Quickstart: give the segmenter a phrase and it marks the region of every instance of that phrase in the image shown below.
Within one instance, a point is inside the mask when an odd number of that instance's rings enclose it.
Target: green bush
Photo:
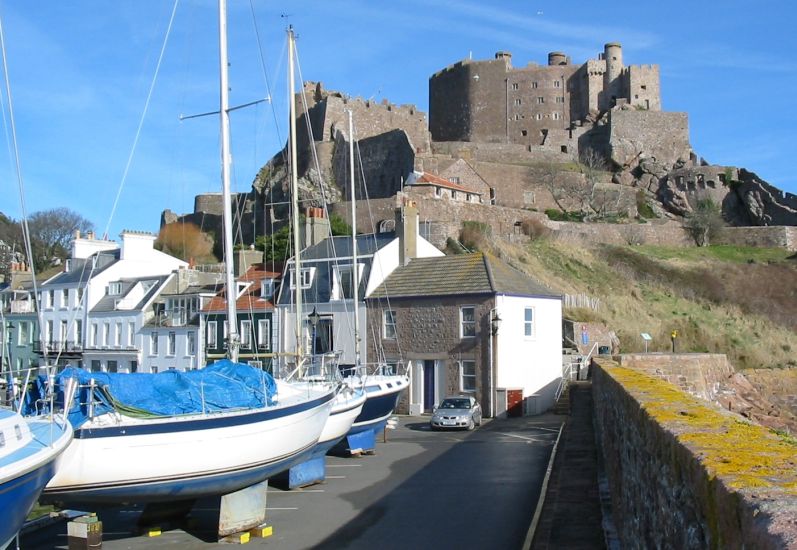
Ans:
[[[564,221],[583,222],[584,214],[579,212],[563,212],[559,210],[555,209],[546,209],[545,212],[549,219],[555,221]]]

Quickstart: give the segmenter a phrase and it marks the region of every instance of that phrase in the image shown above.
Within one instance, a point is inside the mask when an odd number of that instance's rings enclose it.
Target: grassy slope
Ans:
[[[617,332],[623,352],[644,351],[640,332],[648,332],[654,337],[650,351],[669,351],[671,330],[678,330],[678,350],[683,351],[726,353],[736,368],[797,366],[797,261],[787,259],[788,253],[782,250],[734,247],[678,248],[646,246],[625,247],[600,245],[590,248],[545,240],[538,240],[527,246],[501,244],[499,252],[516,267],[553,289],[565,293],[585,293],[601,299],[599,310],[566,310],[566,316],[579,320],[603,322]]]

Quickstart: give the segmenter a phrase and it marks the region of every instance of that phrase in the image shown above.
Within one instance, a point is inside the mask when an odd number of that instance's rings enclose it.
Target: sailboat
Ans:
[[[303,356],[303,350],[297,336],[296,355],[297,368],[285,380],[296,387],[311,387],[316,384],[334,383],[340,387],[334,399],[331,411],[318,442],[305,460],[291,467],[286,473],[288,488],[295,488],[320,482],[325,479],[325,455],[347,434],[356,418],[360,415],[366,399],[365,391],[342,384],[335,354],[313,354],[308,358]],[[301,273],[301,260],[298,200],[292,200],[293,211],[292,215],[294,248],[297,252],[294,259],[294,274]],[[296,136],[296,121],[295,102],[289,97],[290,113],[291,151],[292,167],[297,167]],[[295,300],[295,329],[297,335],[302,333],[303,314],[301,289],[297,286]],[[293,67],[294,37],[293,30],[289,27],[288,32],[290,62],[289,67],[290,93],[291,97],[294,89]],[[298,170],[292,169],[291,176],[292,196],[298,199]]]
[[[3,520],[0,524],[0,548],[4,548],[10,543],[21,528],[28,514],[36,502],[43,488],[55,472],[58,458],[71,442],[73,432],[68,422],[54,418],[25,418],[15,411],[7,409],[0,409],[0,508],[3,512]]]
[[[239,341],[235,323],[229,323],[228,342],[229,359],[190,373],[130,374],[92,373],[77,370],[61,373],[60,378],[77,378],[81,385],[76,397],[78,405],[67,399],[63,403],[71,418],[80,418],[82,423],[75,426],[75,434],[53,479],[46,485],[43,495],[53,502],[160,502],[186,501],[206,496],[239,494],[303,460],[316,445],[328,419],[337,388],[327,383],[299,388],[275,379],[259,369],[236,363]],[[219,0],[220,90],[221,151],[224,212],[224,245],[228,319],[235,319],[232,233],[230,179],[230,153],[226,11],[226,0]],[[180,409],[141,406],[146,396],[155,404],[178,402]],[[231,402],[236,387],[245,399],[235,404]]]

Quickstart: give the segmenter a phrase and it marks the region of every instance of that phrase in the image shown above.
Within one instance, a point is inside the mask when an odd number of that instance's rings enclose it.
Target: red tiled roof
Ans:
[[[261,289],[260,281],[267,279],[279,279],[281,273],[266,270],[264,264],[260,264],[254,264],[241,276],[237,280],[237,282],[249,282],[251,283],[236,301],[236,310],[243,312],[248,311],[260,311],[274,308],[274,304],[270,301],[260,297]],[[226,293],[226,289],[221,291],[218,295],[214,296],[206,306],[202,308],[202,312],[225,312],[227,306]]]
[[[425,172],[422,172],[421,175],[416,178],[415,184],[429,184],[462,192],[481,195],[481,193],[467,188],[463,186],[436,175]]]

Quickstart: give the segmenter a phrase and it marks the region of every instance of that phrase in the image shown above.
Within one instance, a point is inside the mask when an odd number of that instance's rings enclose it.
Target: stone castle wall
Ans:
[[[793,464],[795,447],[761,426],[746,424],[741,417],[712,408],[663,381],[604,359],[595,359],[592,365],[596,431],[611,494],[612,518],[622,546],[632,548],[678,548],[777,549],[797,547],[797,526],[794,522],[797,500],[794,489],[797,477]]]
[[[616,109],[611,112],[609,144],[611,159],[620,166],[636,166],[642,154],[646,158],[655,158],[656,162],[664,166],[674,166],[679,159],[686,161],[690,160],[691,147],[689,142],[688,117],[686,113],[668,112],[629,109]]]
[[[645,354],[623,354],[618,357],[620,366],[631,368],[655,377],[663,379],[689,394],[709,402],[714,401],[721,389],[722,384],[735,372],[733,367],[724,354],[710,354],[696,353],[692,354],[649,353]]]
[[[714,239],[713,244],[723,244],[739,246],[782,248],[792,251],[797,251],[797,226],[751,226],[747,227],[728,227],[721,229],[719,235]]]
[[[564,131],[573,128],[573,123],[587,118],[590,114],[608,110],[617,105],[629,105],[648,110],[659,110],[661,106],[658,67],[653,65],[623,66],[622,49],[618,43],[607,44],[598,58],[579,65],[572,64],[566,54],[555,52],[549,53],[547,66],[530,63],[524,67],[513,67],[511,53],[498,51],[493,60],[463,60],[451,65],[432,75],[429,80],[430,130],[434,141],[462,141],[503,142],[538,146],[547,134],[556,130]]]

